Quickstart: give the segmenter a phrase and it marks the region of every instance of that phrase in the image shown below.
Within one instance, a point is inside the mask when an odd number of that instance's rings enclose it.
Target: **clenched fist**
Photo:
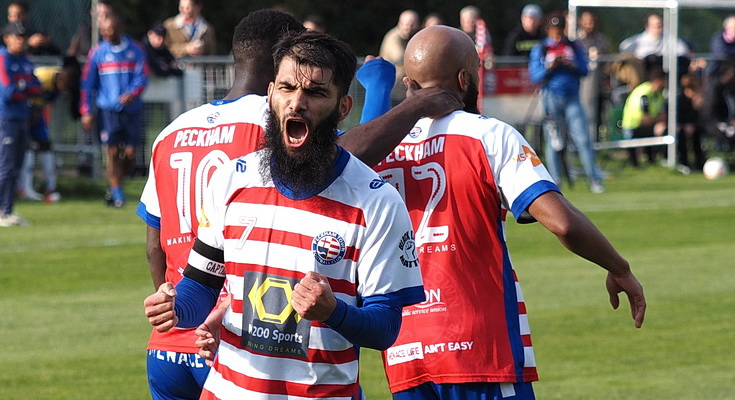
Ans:
[[[159,288],[157,292],[147,297],[144,301],[145,313],[151,325],[159,332],[165,332],[171,329],[179,322],[174,310],[176,291],[173,284],[169,282],[165,282]]]

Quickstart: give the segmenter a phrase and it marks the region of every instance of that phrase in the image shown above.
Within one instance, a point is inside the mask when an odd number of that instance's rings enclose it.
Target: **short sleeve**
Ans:
[[[390,304],[400,307],[424,301],[423,289],[414,234],[408,213],[399,195],[391,185],[385,185],[381,190],[383,195],[371,208],[367,221],[367,233],[359,260],[357,273],[359,282],[358,291],[360,297],[384,296]]]
[[[516,129],[507,124],[497,121],[499,125],[492,136],[493,140],[488,143],[489,158],[495,179],[502,194],[505,207],[510,211],[519,222],[534,222],[531,216],[526,213],[527,208],[538,196],[549,191],[560,191],[543,164],[535,151]]]
[[[136,214],[150,226],[160,230],[160,225],[161,213],[160,206],[156,184],[155,153],[155,148],[154,148],[149,169],[148,178],[142,192],[139,205]]]

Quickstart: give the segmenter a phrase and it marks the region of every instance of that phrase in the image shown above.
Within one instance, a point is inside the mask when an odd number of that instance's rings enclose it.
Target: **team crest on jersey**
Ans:
[[[406,231],[399,242],[399,248],[402,252],[400,260],[404,267],[409,268],[413,268],[418,267],[418,258],[416,250],[414,231]]]
[[[220,115],[219,111],[214,113],[207,116],[207,122],[210,123],[214,123]]]
[[[409,136],[413,137],[411,138],[416,138],[421,134],[422,130],[420,127],[413,127],[409,133]]]
[[[529,159],[534,167],[541,165],[541,161],[537,155],[530,147],[523,145],[522,147],[523,151],[517,157],[519,163],[523,162]]]
[[[386,182],[385,180],[381,178],[376,178],[378,179],[374,179],[370,182],[369,187],[372,189],[377,189],[383,186]]]
[[[317,262],[326,265],[331,265],[341,261],[345,254],[346,248],[344,239],[336,233],[331,231],[326,231],[314,237],[312,244],[312,251]]]

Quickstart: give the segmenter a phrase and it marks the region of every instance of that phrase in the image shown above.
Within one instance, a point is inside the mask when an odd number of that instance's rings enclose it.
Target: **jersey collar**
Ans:
[[[250,94],[246,94],[237,98],[228,100],[224,99],[220,99],[212,101],[210,104],[216,106],[227,104],[238,101],[239,100],[247,96],[252,95]]]

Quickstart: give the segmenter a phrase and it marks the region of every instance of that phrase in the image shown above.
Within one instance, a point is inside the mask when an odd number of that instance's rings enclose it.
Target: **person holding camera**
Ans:
[[[545,164],[557,185],[561,182],[562,154],[564,147],[560,126],[561,122],[565,121],[569,135],[574,142],[584,171],[589,181],[589,190],[594,193],[604,192],[600,174],[596,165],[596,159],[589,132],[587,118],[579,97],[580,79],[588,74],[588,62],[584,48],[579,41],[572,41],[564,35],[565,19],[563,13],[551,13],[548,18],[546,24],[547,37],[532,49],[529,59],[529,74],[532,81],[541,85],[545,111],[551,123],[544,124],[545,138]]]

